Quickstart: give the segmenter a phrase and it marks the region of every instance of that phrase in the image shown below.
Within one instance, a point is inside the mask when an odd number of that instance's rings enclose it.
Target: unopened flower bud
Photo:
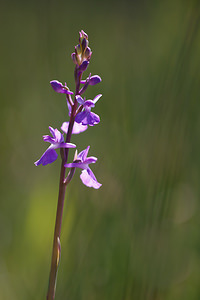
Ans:
[[[76,65],[78,64],[76,58],[76,53],[75,52],[71,54],[71,57],[73,61]]]
[[[79,43],[81,44],[83,39],[85,38],[88,42],[88,36],[82,29],[80,33],[79,31]]]
[[[88,46],[88,40],[85,39],[87,38],[83,38],[81,45],[82,47],[82,52],[83,54],[85,50]]]
[[[55,92],[60,93],[72,95],[74,93],[70,91],[65,82],[65,86],[60,82],[56,80],[52,80],[51,82],[50,80],[50,83]]]
[[[79,72],[83,72],[87,69],[89,62],[87,60],[83,61],[83,62],[80,66],[79,68]]]
[[[91,57],[92,53],[91,49],[88,47],[87,47],[84,54],[85,59],[87,59],[89,61]]]
[[[102,81],[100,76],[96,75],[92,75],[94,76],[91,76],[89,83],[89,85],[93,85],[92,86],[97,84]]]

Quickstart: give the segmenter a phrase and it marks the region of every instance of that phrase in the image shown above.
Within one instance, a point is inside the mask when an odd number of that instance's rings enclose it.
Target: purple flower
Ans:
[[[53,137],[52,137],[48,135],[44,135],[42,139],[46,142],[52,143],[51,144],[48,148],[43,154],[39,160],[34,163],[37,166],[41,164],[44,166],[53,162],[57,159],[58,155],[55,150],[55,149],[62,148],[74,148],[77,146],[71,143],[66,143],[64,142],[64,138],[60,131],[59,131],[56,129],[54,129],[50,126],[49,125],[49,129]]]
[[[92,86],[97,84],[102,81],[100,76],[96,75],[91,76],[91,73],[90,73],[86,80],[81,80],[81,84],[83,84],[83,87],[80,89],[79,94],[81,95],[85,92],[89,85],[93,85]]]
[[[50,83],[51,85],[54,90],[55,91],[59,93],[68,94],[72,95],[74,93],[70,91],[65,82],[65,86],[60,82],[56,80],[52,80],[54,81],[50,81]]]
[[[85,80],[81,80],[81,84],[85,84],[87,81],[89,85],[93,85],[92,86],[97,84],[101,82],[102,81],[101,77],[97,75],[92,75],[94,76],[89,77]]]
[[[82,125],[87,125],[94,126],[94,125],[99,123],[100,121],[100,119],[98,115],[92,112],[91,111],[91,107],[95,107],[95,103],[99,100],[99,98],[103,95],[99,94],[92,100],[83,101],[85,100],[79,95],[76,96],[76,100],[79,101],[77,102],[83,106],[84,110],[77,114],[76,118],[75,116],[75,121],[78,123],[82,123]]]
[[[86,131],[88,127],[87,125],[83,125],[76,122],[74,122],[72,133],[73,134],[78,134],[85,131],[85,129]],[[64,122],[61,127],[61,130],[65,133],[67,134],[69,125],[69,122]]]
[[[89,169],[89,164],[94,163],[98,160],[97,159],[96,157],[87,157],[87,155],[90,147],[89,145],[86,149],[79,153],[76,159],[73,163],[65,164],[65,167],[72,168],[79,168],[83,169],[82,173],[81,173],[80,177],[84,185],[89,186],[87,187],[92,187],[96,189],[100,188],[102,184],[99,183],[96,178],[94,174],[90,168]]]

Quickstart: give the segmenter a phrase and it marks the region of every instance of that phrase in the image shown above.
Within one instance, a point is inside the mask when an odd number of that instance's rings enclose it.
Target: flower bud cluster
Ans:
[[[84,64],[82,67],[83,70],[89,62],[91,57],[92,53],[91,49],[88,47],[89,43],[88,38],[88,36],[82,29],[80,33],[79,31],[79,43],[76,47],[75,45],[75,52],[71,54],[72,59],[77,66],[81,66],[84,62]]]

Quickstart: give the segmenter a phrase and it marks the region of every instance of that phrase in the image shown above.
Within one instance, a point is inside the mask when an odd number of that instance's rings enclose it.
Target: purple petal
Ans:
[[[95,126],[94,125],[99,123],[100,121],[100,117],[96,114],[92,112],[89,112],[87,115],[87,121],[83,120],[82,123],[83,125],[87,125],[86,124],[91,126]]]
[[[88,126],[87,125],[83,125],[76,122],[74,122],[73,131],[72,129],[72,134],[78,134],[85,131],[86,129],[87,131]]]
[[[81,162],[78,162],[74,163],[76,162],[73,163],[65,164],[65,167],[70,168],[77,168],[86,169],[87,167],[87,165]]]
[[[84,163],[88,165],[92,163],[96,163],[97,159],[98,158],[91,156],[93,157],[89,157],[84,160]]]
[[[84,105],[85,101],[83,99],[80,95],[77,95],[76,98],[77,102],[82,105]]]
[[[84,125],[74,122],[73,131],[72,129],[72,134],[78,134],[85,131],[88,127],[87,125]],[[69,125],[69,122],[64,122],[61,127],[62,131],[67,134]]]
[[[89,83],[89,85],[93,85],[92,86],[97,84],[102,81],[101,77],[97,75],[92,75],[94,76],[91,76]]]
[[[87,156],[88,152],[90,148],[90,146],[87,147],[87,148],[82,151],[78,154],[77,159],[79,159],[83,162],[84,162]]]
[[[59,93],[69,94],[73,94],[73,92],[69,91],[66,86],[62,86],[64,85],[60,82],[56,80],[52,80],[54,81],[50,81],[50,83],[52,87],[54,90],[55,91]]]
[[[89,187],[92,187],[96,189],[100,188],[102,184],[99,183],[96,179],[96,178],[90,168],[86,169],[88,170],[83,170],[80,176],[81,180],[82,180],[83,184]]]
[[[99,100],[102,95],[103,94],[99,94],[96,96],[95,97],[93,100],[94,104],[95,103]]]
[[[46,142],[50,142],[48,143],[54,144],[56,142],[55,137],[56,139],[55,132],[54,127],[53,129],[50,125],[49,127],[49,130],[52,135],[52,137],[48,135],[44,135],[43,138],[43,140]]]
[[[55,137],[55,131],[53,127],[49,126],[49,130],[53,137],[54,139]]]
[[[59,93],[63,93],[63,87],[62,83],[58,82],[60,81],[54,80],[52,81],[50,81],[50,83],[52,87],[55,91]]]
[[[54,138],[52,138],[52,137],[48,135],[44,135],[43,138],[44,141],[47,142],[52,143],[50,144],[54,143]]]
[[[55,139],[55,143],[60,143],[64,141],[63,134],[62,136],[61,132],[57,129],[54,130]]]
[[[87,111],[83,111],[79,113],[78,113],[75,118],[75,120],[77,123],[81,123],[83,119],[84,121],[85,117],[86,119],[87,117],[88,112]],[[86,123],[82,123],[83,125],[87,125],[87,123],[85,124]]]
[[[83,154],[83,161],[85,162],[86,159],[90,148],[90,146],[88,146],[85,150]]]
[[[44,153],[39,160],[34,163],[37,166],[41,164],[44,166],[53,162],[57,159],[58,155],[54,149],[50,148],[51,146],[44,152]]]
[[[57,148],[76,148],[76,145],[72,143],[60,143],[54,146]]]
[[[61,130],[66,134],[67,134],[69,125],[69,122],[63,122],[62,127],[61,125]]]

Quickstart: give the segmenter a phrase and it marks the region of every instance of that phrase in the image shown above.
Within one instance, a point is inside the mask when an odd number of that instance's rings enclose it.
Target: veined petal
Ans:
[[[34,163],[37,166],[41,164],[44,166],[53,162],[57,159],[58,155],[54,149],[52,149],[51,145],[43,154],[39,160]]]
[[[90,125],[90,126],[94,126],[94,125],[99,123],[100,121],[100,117],[96,114],[92,112],[89,112],[87,115],[87,122],[85,123],[85,121],[81,123],[85,125],[86,124]]]
[[[100,188],[102,184],[99,183],[96,179],[96,178],[90,168],[86,169],[88,170],[83,170],[80,176],[81,180],[82,180],[83,184],[89,187],[92,187],[96,189]]]

